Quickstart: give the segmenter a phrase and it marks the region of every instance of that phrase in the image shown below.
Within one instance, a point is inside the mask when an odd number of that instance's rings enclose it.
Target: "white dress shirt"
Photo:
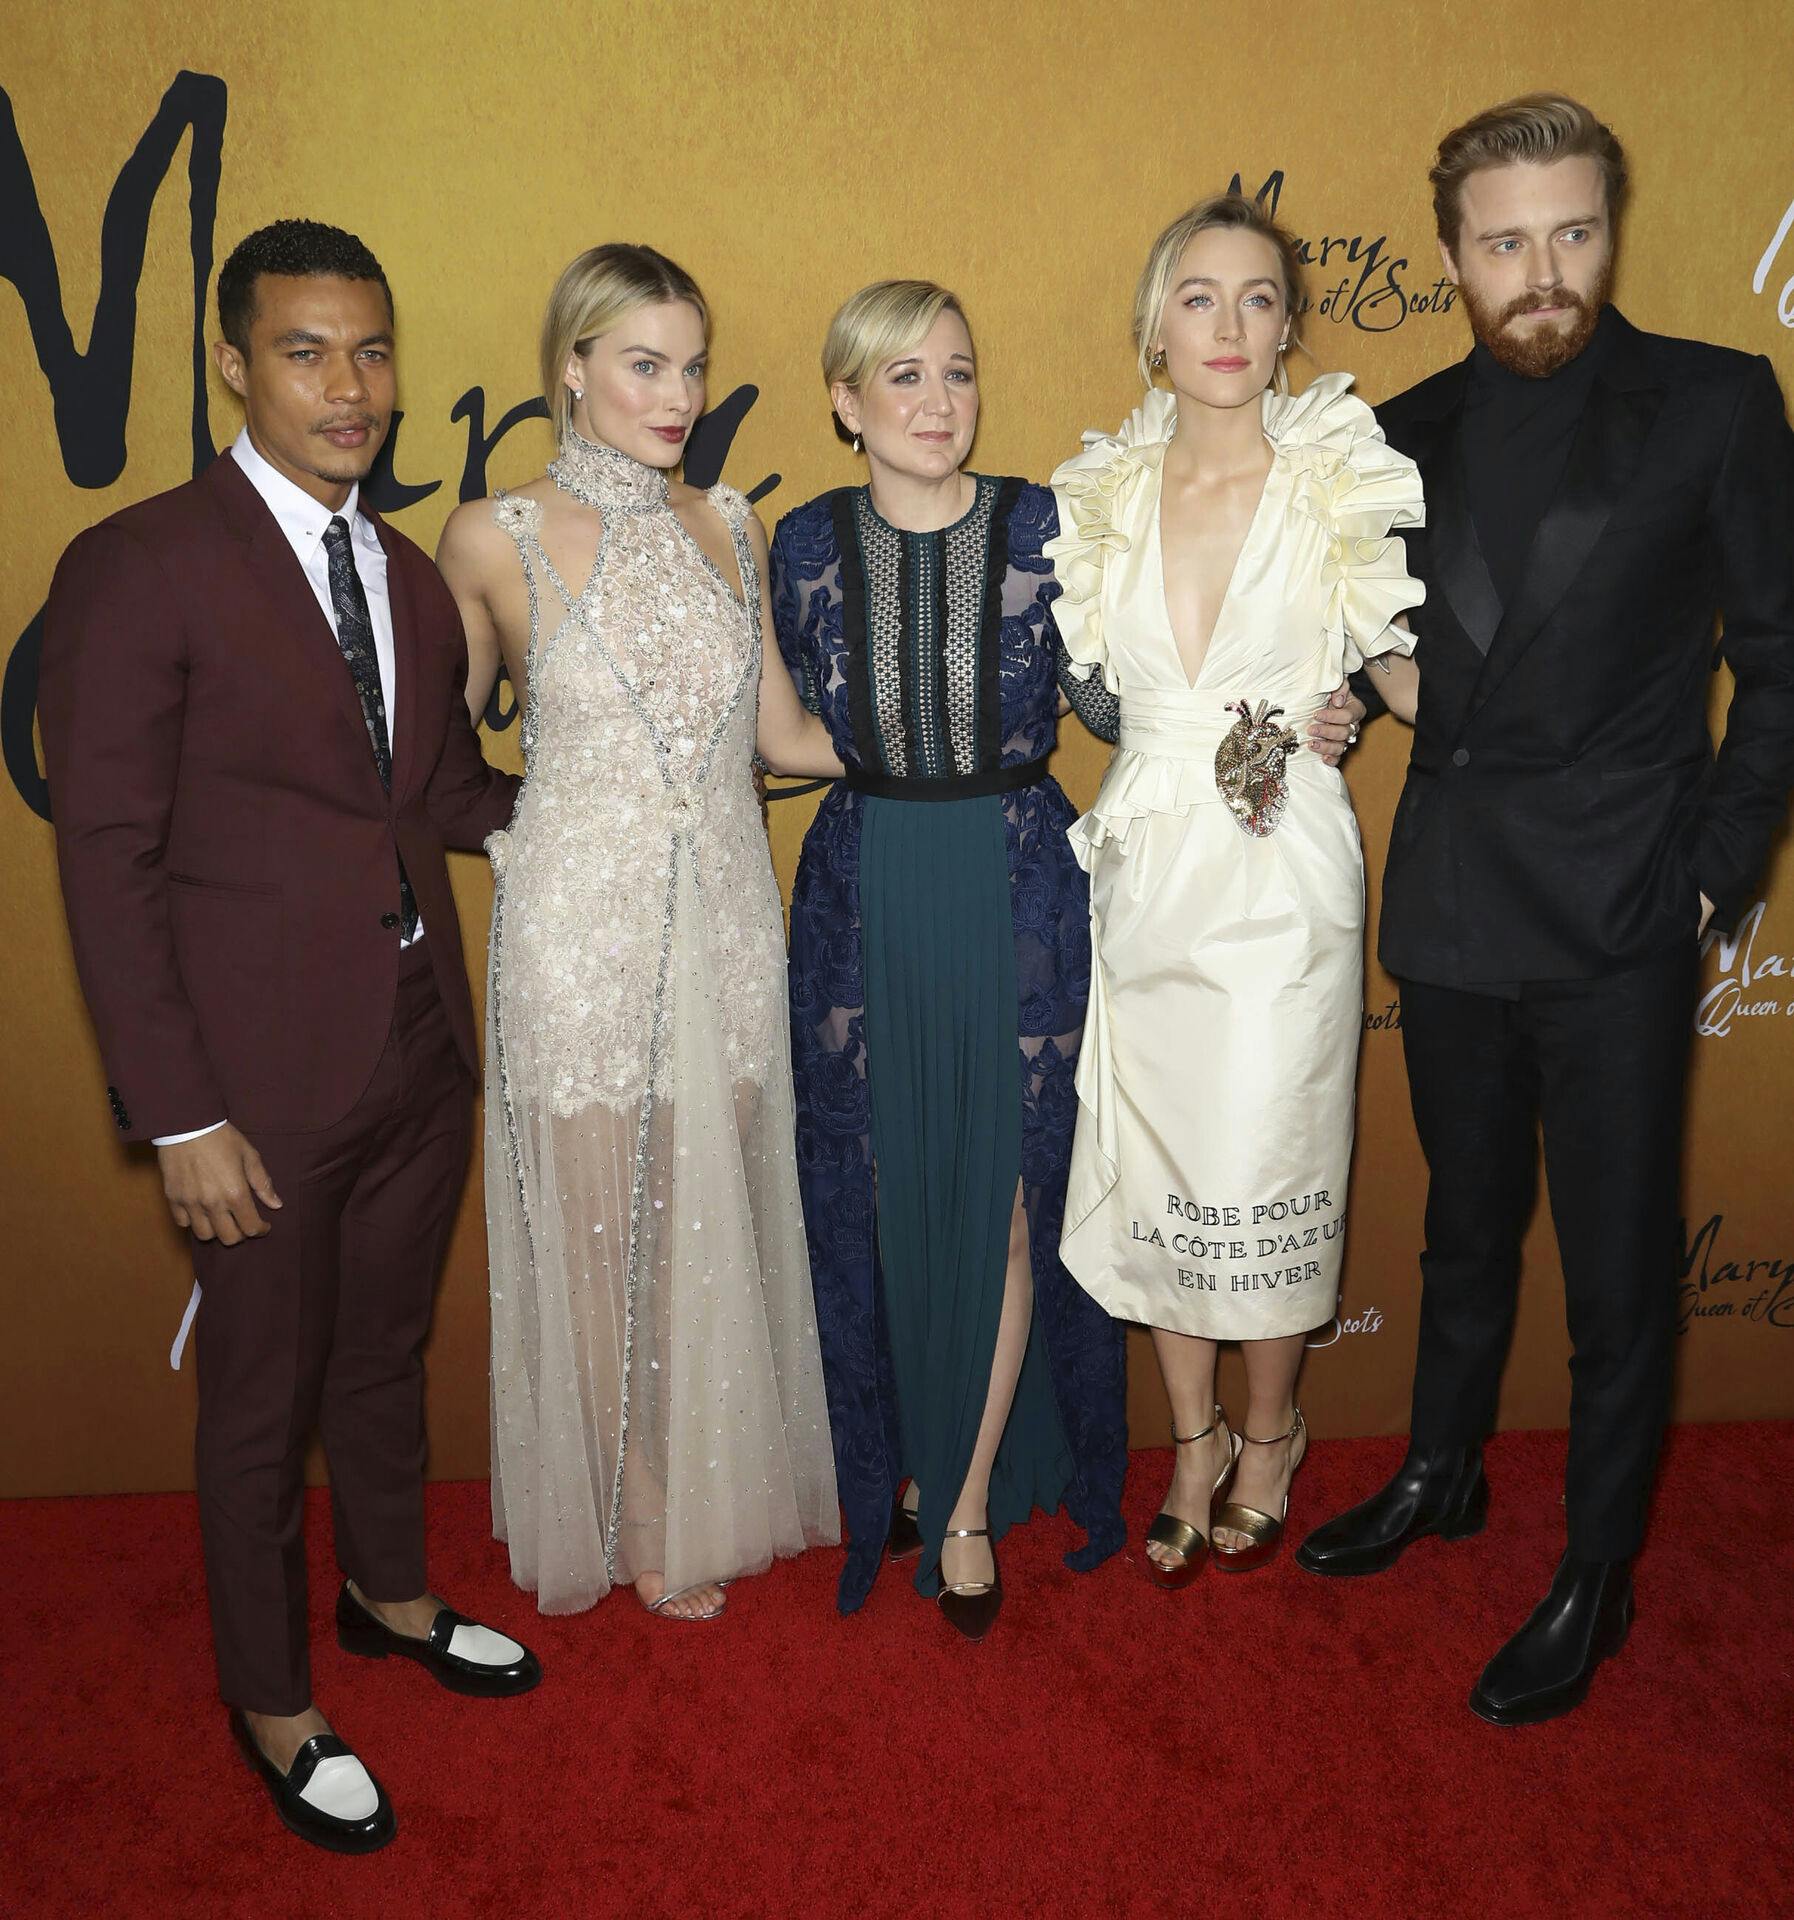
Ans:
[[[352,486],[344,506],[336,514],[273,467],[254,449],[245,427],[229,451],[275,519],[295,555],[334,636],[338,630],[330,591],[328,554],[323,537],[333,518],[342,517],[351,529],[351,554],[368,604],[390,743],[396,749],[396,660],[387,576],[387,559],[371,521],[358,512],[359,486]],[[154,1139],[153,1144],[163,1146],[197,1138],[226,1124],[223,1120],[198,1130]],[[421,919],[413,939],[423,936]]]

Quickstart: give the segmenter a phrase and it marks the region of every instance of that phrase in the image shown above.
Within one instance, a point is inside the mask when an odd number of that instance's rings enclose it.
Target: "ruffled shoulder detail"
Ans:
[[[1062,590],[1053,611],[1072,674],[1083,679],[1100,666],[1111,693],[1121,691],[1109,665],[1101,612],[1103,581],[1109,555],[1132,547],[1131,525],[1143,498],[1153,498],[1141,480],[1159,467],[1175,424],[1174,395],[1152,388],[1115,435],[1090,430],[1083,435],[1083,450],[1057,467],[1049,482],[1058,510],[1059,531],[1043,548]]]
[[[1349,537],[1384,538],[1393,527],[1423,524],[1423,495],[1415,462],[1389,446],[1371,408],[1350,391],[1353,376],[1339,372],[1320,376],[1298,396],[1265,394],[1264,430],[1279,455],[1311,483],[1297,492],[1300,509],[1327,516],[1327,523]]]
[[[1425,586],[1406,571],[1405,544],[1394,530],[1424,523],[1424,495],[1415,462],[1389,446],[1371,408],[1351,392],[1352,377],[1341,372],[1319,377],[1297,396],[1266,393],[1263,425],[1279,459],[1292,473],[1291,508],[1315,521],[1326,536],[1327,631],[1343,648],[1345,672],[1355,671],[1368,657],[1388,651],[1413,652],[1413,636],[1391,625],[1399,614],[1424,602]]]

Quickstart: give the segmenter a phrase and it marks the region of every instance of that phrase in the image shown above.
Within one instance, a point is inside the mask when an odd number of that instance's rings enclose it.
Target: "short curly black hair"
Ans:
[[[247,358],[250,351],[249,336],[256,309],[255,285],[260,275],[310,276],[319,275],[377,282],[386,298],[389,316],[394,312],[391,291],[379,261],[358,237],[337,227],[305,219],[283,219],[252,232],[234,248],[219,274],[217,295],[221,330],[226,340]]]

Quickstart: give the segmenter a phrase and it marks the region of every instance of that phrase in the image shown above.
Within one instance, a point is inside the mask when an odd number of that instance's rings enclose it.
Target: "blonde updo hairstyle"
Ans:
[[[953,292],[928,280],[892,279],[871,284],[852,295],[832,317],[820,359],[825,386],[831,394],[841,384],[857,394],[880,368],[918,348],[943,313],[954,312],[970,328],[961,302]],[[837,412],[834,418],[835,431],[844,441],[852,438]]]
[[[1303,351],[1299,325],[1305,297],[1299,248],[1296,239],[1256,202],[1235,191],[1206,197],[1170,223],[1156,239],[1136,288],[1133,331],[1141,377],[1148,387],[1156,383],[1152,350],[1173,285],[1173,278],[1186,247],[1201,233],[1217,229],[1246,230],[1268,241],[1276,255],[1286,312],[1288,351]],[[1289,391],[1284,359],[1279,357],[1274,378],[1278,392]]]
[[[708,336],[708,307],[698,285],[685,270],[650,246],[609,242],[581,253],[563,270],[552,291],[542,325],[540,349],[543,390],[557,446],[564,439],[571,423],[572,395],[564,377],[568,357],[588,352],[594,339],[614,328],[631,310],[647,305],[683,300],[695,309]]]

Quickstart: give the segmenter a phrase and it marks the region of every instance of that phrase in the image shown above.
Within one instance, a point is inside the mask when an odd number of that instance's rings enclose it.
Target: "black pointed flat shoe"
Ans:
[[[1001,1610],[1004,1594],[993,1542],[990,1547],[993,1571],[991,1582],[964,1581],[949,1585],[943,1583],[936,1597],[941,1611],[960,1634],[974,1642],[983,1638]],[[946,1539],[989,1538],[988,1527],[972,1529],[952,1529],[945,1535]]]
[[[395,1654],[425,1666],[445,1689],[473,1697],[507,1697],[529,1691],[541,1681],[541,1669],[536,1657],[518,1643],[445,1607],[439,1610],[426,1639],[395,1633],[357,1599],[346,1580],[339,1592],[336,1609],[337,1640],[342,1650],[360,1657],[379,1659]]]
[[[383,1788],[341,1739],[332,1733],[313,1736],[300,1747],[285,1775],[260,1750],[241,1710],[230,1710],[230,1732],[253,1772],[264,1782],[279,1818],[297,1836],[322,1849],[345,1854],[367,1854],[386,1846],[396,1835],[396,1819]]]

